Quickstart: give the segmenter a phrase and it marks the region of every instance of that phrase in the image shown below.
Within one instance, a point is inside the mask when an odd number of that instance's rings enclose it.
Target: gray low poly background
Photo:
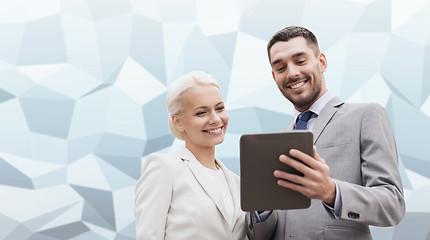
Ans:
[[[398,145],[401,175],[403,180],[407,206],[406,216],[398,226],[387,228],[371,227],[375,239],[430,239],[430,161],[428,155],[430,122],[430,0],[335,0],[331,1],[309,0],[216,0],[0,0],[0,239],[134,239],[134,185],[140,174],[141,165],[148,153],[176,151],[184,143],[174,139],[168,131],[165,104],[166,89],[178,76],[193,70],[206,70],[220,82],[230,118],[228,133],[224,143],[217,148],[217,154],[234,172],[239,173],[238,139],[244,133],[280,131],[292,120],[292,106],[282,97],[272,79],[265,48],[272,33],[288,25],[302,25],[312,30],[319,39],[321,48],[328,58],[328,69],[325,74],[328,88],[342,99],[353,102],[378,102],[387,109]]]

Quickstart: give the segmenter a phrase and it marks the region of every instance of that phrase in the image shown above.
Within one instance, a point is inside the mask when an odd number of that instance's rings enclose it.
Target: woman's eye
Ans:
[[[221,111],[225,109],[224,105],[223,107],[219,107],[215,109],[218,111]]]
[[[198,112],[194,115],[199,116],[203,115],[207,112],[202,111],[200,112]]]

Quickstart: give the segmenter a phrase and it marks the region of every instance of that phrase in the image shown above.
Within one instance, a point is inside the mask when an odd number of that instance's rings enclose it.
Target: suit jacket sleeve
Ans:
[[[135,194],[135,209],[134,209],[136,221],[136,234],[138,240],[160,239],[164,239],[167,215],[171,200],[173,178],[173,174],[169,172],[169,168],[167,160],[160,157],[160,155],[152,154],[146,160],[143,167],[141,176],[136,185]]]
[[[395,141],[390,128],[390,124],[384,108],[376,104],[372,104],[367,107],[362,117],[360,143],[362,186],[342,181],[337,180],[342,200],[342,208],[340,218],[359,222],[370,225],[381,226],[390,226],[398,224],[405,213],[405,205],[400,175],[398,169],[398,161]]]

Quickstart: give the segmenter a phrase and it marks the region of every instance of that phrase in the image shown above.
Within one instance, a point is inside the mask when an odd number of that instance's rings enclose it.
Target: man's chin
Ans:
[[[297,109],[306,109],[311,106],[311,101],[308,100],[310,99],[293,99],[295,100],[290,100],[290,101],[294,106]]]
[[[309,97],[303,96],[303,94],[299,94],[301,95],[290,96],[292,95],[287,96],[283,95],[295,106],[301,107],[307,105],[309,102]]]

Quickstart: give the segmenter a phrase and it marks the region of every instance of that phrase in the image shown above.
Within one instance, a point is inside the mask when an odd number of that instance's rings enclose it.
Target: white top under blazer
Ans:
[[[214,184],[206,170],[189,150],[185,147],[176,153],[164,154],[150,154],[144,163],[141,176],[136,185],[135,206],[134,212],[136,219],[136,234],[138,240],[161,239],[187,240],[192,239],[205,240],[241,240],[245,238],[244,213],[240,207],[240,194],[239,177],[224,166],[220,160],[215,160],[224,173],[227,184],[232,197],[234,206],[233,213],[233,223],[231,214],[228,214],[225,206],[221,189]]]

